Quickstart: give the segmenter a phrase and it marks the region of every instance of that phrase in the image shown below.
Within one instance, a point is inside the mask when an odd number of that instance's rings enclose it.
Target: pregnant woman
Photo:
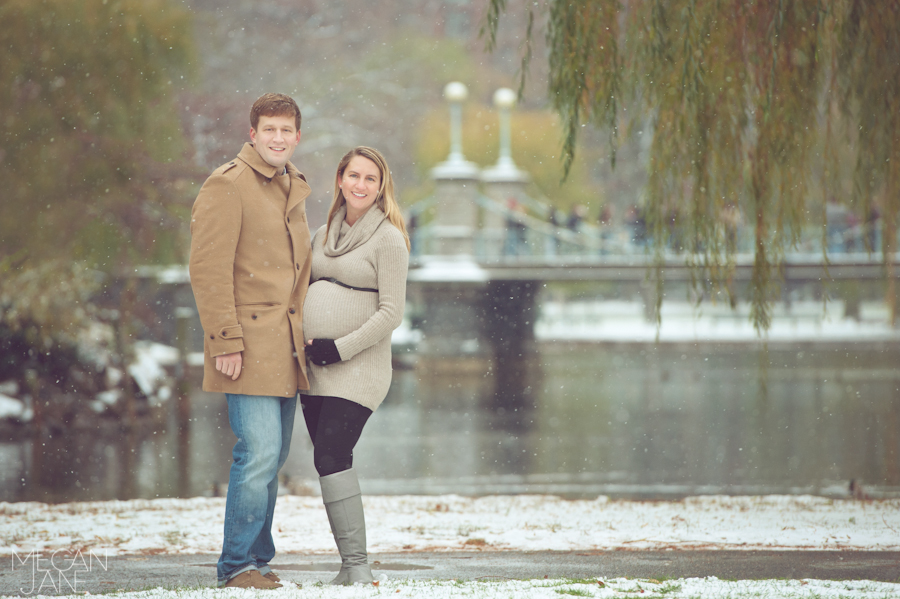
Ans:
[[[404,310],[409,251],[408,236],[395,198],[391,173],[383,156],[375,149],[362,146],[349,151],[338,164],[333,200],[326,224],[317,231],[312,242],[311,282],[303,309],[303,320],[310,390],[300,395],[303,413],[314,448],[314,460],[330,525],[342,560],[341,570],[331,584],[350,584],[374,581],[367,560],[365,524],[359,483],[353,465],[353,450],[368,419],[386,396],[391,382],[391,333],[401,322]]]

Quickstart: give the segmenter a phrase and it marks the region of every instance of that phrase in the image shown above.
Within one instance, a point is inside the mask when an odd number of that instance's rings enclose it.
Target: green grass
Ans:
[[[182,543],[186,537],[186,535],[184,532],[176,530],[172,530],[166,532],[162,534],[163,539],[170,545],[177,545]]]
[[[555,579],[562,584],[581,584],[598,585],[598,578],[564,578],[560,579]]]
[[[674,583],[670,583],[655,591],[656,592],[662,594],[675,593],[680,592],[682,585]]]
[[[665,599],[670,596],[681,591],[682,585],[674,581],[667,582],[656,579],[637,579],[627,580],[627,587],[622,585],[621,581],[607,582],[597,578],[566,578],[547,581],[546,587],[563,587],[553,590],[558,594],[588,597],[596,595],[593,589],[609,587],[622,594],[639,596],[643,599]],[[587,589],[576,587],[580,585],[588,587]],[[539,581],[542,579],[533,579]]]

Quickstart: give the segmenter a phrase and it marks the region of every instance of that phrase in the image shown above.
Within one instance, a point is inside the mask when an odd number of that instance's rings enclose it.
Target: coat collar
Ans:
[[[290,212],[309,196],[311,191],[303,174],[289,161],[286,165],[286,169],[291,181],[291,185],[286,209],[286,213]],[[277,173],[277,169],[263,160],[252,143],[246,141],[237,157],[265,178],[272,179]]]
[[[346,205],[342,206],[333,218],[325,244],[324,251],[325,255],[331,257],[340,256],[353,250],[367,242],[386,218],[384,212],[374,205],[351,227],[341,237],[341,230],[345,223]]]
[[[279,172],[277,168],[267,163],[259,154],[256,150],[254,144],[250,142],[245,142],[238,156],[244,162],[260,174],[269,179],[275,177]],[[305,178],[295,166],[289,161],[286,165],[287,172],[292,179],[297,178],[305,180]]]

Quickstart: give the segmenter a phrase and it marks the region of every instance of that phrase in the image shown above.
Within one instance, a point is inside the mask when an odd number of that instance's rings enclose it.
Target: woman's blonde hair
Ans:
[[[403,234],[408,250],[410,250],[410,241],[399,206],[394,196],[394,187],[391,173],[385,158],[379,151],[373,148],[364,146],[359,146],[349,151],[341,160],[337,168],[336,175],[333,200],[328,214],[326,232],[324,238],[327,239],[334,216],[345,203],[340,184],[344,171],[353,157],[360,156],[368,159],[377,165],[381,174],[381,182],[379,192],[375,203],[384,213],[389,221]]]

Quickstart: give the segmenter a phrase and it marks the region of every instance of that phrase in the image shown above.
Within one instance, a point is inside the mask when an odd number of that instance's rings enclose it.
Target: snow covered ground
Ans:
[[[900,550],[900,500],[859,501],[826,499],[812,496],[694,497],[674,502],[613,501],[606,499],[567,501],[554,496],[490,496],[478,498],[447,496],[371,496],[365,498],[370,552],[376,552],[630,549],[859,550]],[[74,503],[55,505],[36,503],[0,503],[0,556],[70,549],[106,551],[108,555],[176,553],[216,553],[220,550],[224,498],[195,498]],[[724,581],[713,578],[659,581],[618,579],[578,581],[543,579],[528,581],[416,581],[384,578],[376,586],[355,588],[305,587],[299,593],[293,584],[264,596],[292,596],[334,598],[382,596],[509,598],[546,598],[564,595],[603,597],[645,596],[650,597],[900,597],[900,584],[865,581]],[[274,535],[280,552],[335,552],[320,497],[281,496],[276,509]],[[202,599],[208,596],[243,598],[260,595],[255,591],[157,590],[124,594],[130,599]]]
[[[535,335],[538,340],[629,342],[659,342],[757,342],[760,338],[750,320],[750,304],[742,302],[733,310],[725,303],[715,305],[705,304],[698,308],[686,302],[668,301],[662,304],[660,327],[646,318],[643,305],[637,301],[546,301],[541,304],[541,314],[535,325]],[[825,305],[820,301],[797,301],[788,306],[780,302],[773,305],[771,327],[765,337],[771,342],[859,342],[868,341],[895,342],[900,340],[900,332],[890,326],[889,311],[884,302],[864,302],[860,305],[858,318],[846,318],[844,301],[836,300]]]
[[[489,496],[478,498],[449,495],[441,496],[371,496],[365,498],[370,550],[374,552],[467,550],[583,550],[625,548],[638,549],[766,549],[900,550],[900,499],[874,501],[835,500],[811,496],[702,496],[671,502],[612,501],[605,498],[572,501],[546,495]],[[33,550],[50,551],[72,547],[108,549],[110,554],[219,552],[222,539],[223,498],[195,498],[72,503],[53,505],[33,502],[0,503],[0,555]],[[334,546],[320,497],[282,496],[277,503],[274,536],[281,552],[329,552]]]
[[[175,590],[157,589],[112,595],[129,599],[262,599],[308,598],[313,599],[349,599],[381,597],[445,599],[560,599],[568,596],[602,598],[680,599],[685,598],[722,599],[782,599],[896,599],[900,594],[900,584],[873,581],[785,580],[751,580],[727,581],[710,577],[659,581],[651,579],[624,579],[570,580],[548,579],[501,581],[413,581],[383,580],[374,585],[347,587],[332,587],[324,585],[301,586],[288,582],[280,589],[265,591],[208,588]]]

